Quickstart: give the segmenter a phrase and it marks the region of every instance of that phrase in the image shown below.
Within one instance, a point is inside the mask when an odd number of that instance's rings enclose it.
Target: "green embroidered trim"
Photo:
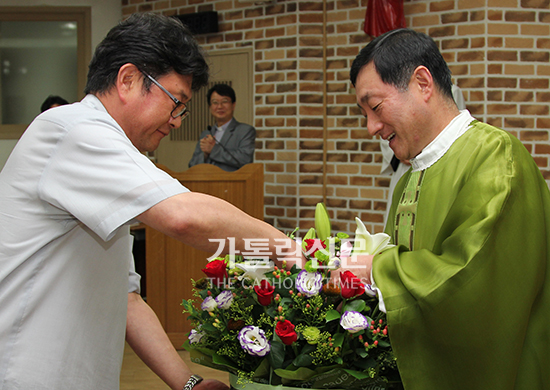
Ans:
[[[412,173],[402,195],[396,211],[395,224],[395,232],[394,236],[396,240],[396,245],[404,245],[410,249],[408,250],[413,250],[414,234],[414,229],[419,195],[424,175],[424,171],[417,171]]]

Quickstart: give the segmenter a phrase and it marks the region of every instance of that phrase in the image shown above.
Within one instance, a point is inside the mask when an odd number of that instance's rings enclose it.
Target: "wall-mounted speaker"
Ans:
[[[176,15],[175,17],[181,20],[184,24],[188,26],[192,33],[196,35],[203,34],[214,33],[218,32],[218,13],[215,11],[208,11],[206,12],[202,12],[186,14]]]

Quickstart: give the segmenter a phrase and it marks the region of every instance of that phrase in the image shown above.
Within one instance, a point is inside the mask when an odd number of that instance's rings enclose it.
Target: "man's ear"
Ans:
[[[416,68],[411,79],[412,83],[412,87],[417,89],[418,92],[423,96],[426,101],[430,98],[434,90],[434,83],[433,78],[430,72],[426,67],[421,65]]]
[[[143,74],[134,64],[128,63],[122,66],[119,70],[116,81],[116,87],[119,97],[125,104],[130,97],[137,92],[141,94],[141,91],[143,83]]]

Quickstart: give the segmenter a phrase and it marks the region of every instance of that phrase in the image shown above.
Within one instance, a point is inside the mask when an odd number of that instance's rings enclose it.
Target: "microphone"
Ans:
[[[216,139],[215,135],[213,130],[214,130],[212,126],[208,125],[207,128],[214,140],[216,144],[220,145],[224,150],[227,154],[235,160],[237,164],[237,166],[240,166],[241,164],[239,160],[233,155],[231,154],[227,148]]]

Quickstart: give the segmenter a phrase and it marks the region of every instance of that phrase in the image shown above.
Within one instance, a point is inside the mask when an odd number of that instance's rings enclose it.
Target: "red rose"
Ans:
[[[275,331],[277,335],[285,345],[290,345],[297,340],[297,335],[295,331],[295,327],[288,319],[283,321],[279,321],[276,326]]]
[[[254,290],[257,294],[259,303],[264,306],[268,306],[272,301],[273,299],[273,295],[275,288],[265,279],[261,281],[259,286],[257,285],[254,286]]]
[[[224,284],[224,280],[228,277],[225,261],[223,260],[213,260],[208,263],[205,269],[201,270],[206,274],[208,278],[212,279],[214,285],[218,286],[218,287]]]
[[[341,290],[341,294],[343,298],[350,298],[361,295],[365,292],[364,286],[360,279],[356,277],[353,273],[349,271],[344,272],[340,273],[340,279],[341,281],[340,286]]]
[[[310,256],[314,256],[315,252],[321,248],[325,249],[326,248],[326,244],[322,241],[319,239],[305,239],[306,245],[306,253],[310,255]]]

